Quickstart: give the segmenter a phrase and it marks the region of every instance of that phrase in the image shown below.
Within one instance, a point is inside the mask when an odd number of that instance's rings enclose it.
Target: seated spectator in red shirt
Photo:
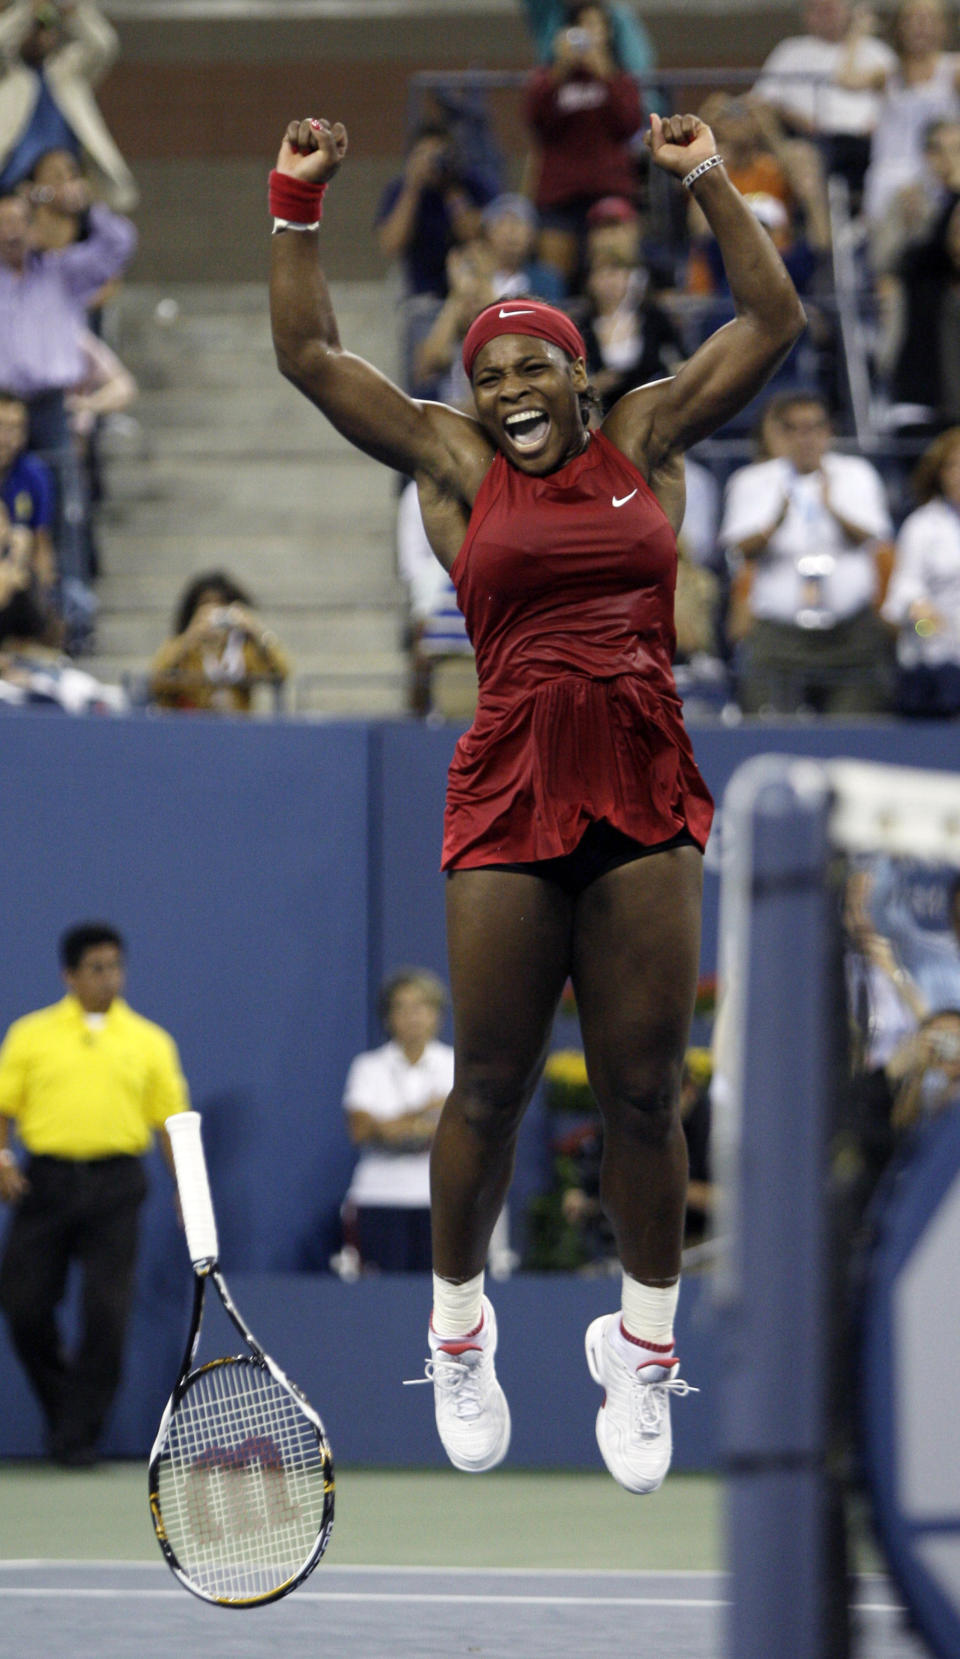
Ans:
[[[541,218],[540,257],[559,271],[568,287],[573,287],[582,258],[588,210],[599,198],[612,195],[636,199],[637,173],[629,142],[642,126],[642,108],[636,84],[616,60],[609,15],[605,4],[580,4],[567,7],[567,26],[555,36],[553,63],[535,70],[528,83],[525,100],[526,121],[539,150],[539,167],[534,199]]]

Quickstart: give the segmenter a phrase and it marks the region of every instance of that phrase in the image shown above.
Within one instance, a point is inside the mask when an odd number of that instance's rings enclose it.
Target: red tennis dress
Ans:
[[[480,693],[474,722],[457,744],[448,777],[442,867],[448,869],[549,859],[572,852],[591,822],[604,820],[646,846],[668,841],[684,829],[704,848],[714,807],[693,757],[671,668],[675,640],[673,610],[677,557],[675,539],[662,509],[638,470],[602,433],[594,433],[585,451],[548,477],[528,476],[497,454],[477,494],[466,537],[450,572],[476,656]]]

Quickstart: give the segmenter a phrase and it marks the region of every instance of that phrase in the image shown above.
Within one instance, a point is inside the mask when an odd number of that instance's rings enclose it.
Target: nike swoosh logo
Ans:
[[[612,504],[614,508],[619,508],[635,497],[639,491],[635,489],[629,494],[621,498],[612,497]]]
[[[518,310],[508,311],[501,308],[498,315],[502,319],[507,319],[519,316],[535,314],[533,309],[529,308]]]

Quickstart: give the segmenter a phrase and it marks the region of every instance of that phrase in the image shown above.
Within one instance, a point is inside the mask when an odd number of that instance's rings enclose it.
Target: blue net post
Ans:
[[[727,1486],[732,1603],[728,1650],[731,1659],[840,1659],[848,1651],[842,1543],[829,1467],[832,1363],[827,1165],[835,1083],[831,1034],[843,988],[837,972],[836,902],[828,884],[830,791],[824,769],[808,761],[770,755],[753,758],[737,772],[725,795],[723,815],[722,962],[726,1031],[718,1061],[727,1098],[720,1100],[718,1135],[730,1247],[720,1280],[725,1312],[721,1439]]]

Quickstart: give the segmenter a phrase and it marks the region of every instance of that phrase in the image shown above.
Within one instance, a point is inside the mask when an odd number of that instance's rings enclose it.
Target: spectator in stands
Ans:
[[[254,686],[264,683],[278,690],[289,675],[289,664],[276,635],[257,617],[248,594],[224,571],[209,571],[194,577],[181,596],[175,612],[173,636],[157,651],[150,668],[150,689],[153,700],[162,708],[248,714],[252,710]]]
[[[809,293],[820,260],[830,249],[830,225],[823,174],[815,151],[807,142],[784,142],[762,106],[721,92],[710,96],[699,114],[715,133],[725,158],[728,175],[773,239],[800,294]],[[697,294],[724,294],[728,290],[717,246],[696,203],[690,203],[688,223],[693,244],[686,283],[689,292]]]
[[[640,77],[649,73],[656,61],[653,45],[645,28],[631,7],[624,4],[612,3],[607,6],[613,47],[618,61],[630,76]],[[538,57],[541,63],[547,64],[553,61],[556,36],[568,21],[565,0],[523,0],[529,26],[534,38]]]
[[[84,366],[83,378],[67,394],[67,408],[72,430],[82,454],[91,441],[102,417],[120,413],[129,407],[138,395],[137,382],[132,374],[106,342],[87,329],[79,337]]]
[[[443,1105],[453,1085],[454,1049],[437,1039],[448,996],[441,982],[427,969],[404,968],[391,975],[380,990],[379,1014],[389,1040],[378,1049],[358,1055],[349,1068],[343,1099],[351,1139],[360,1151],[343,1210],[345,1240],[356,1246],[362,1267],[382,1271],[429,1271],[431,1264],[430,1232],[429,1151]]]
[[[926,1018],[914,1037],[892,1058],[887,1068],[895,1091],[891,1115],[892,1129],[902,1134],[923,1119],[960,1104],[960,1009],[944,1009]]]
[[[726,639],[729,650],[735,650],[751,626],[750,597],[754,573],[751,564],[747,560],[730,561],[721,545],[718,551],[725,564],[729,583],[725,620]],[[780,425],[780,414],[782,402],[791,395],[780,393],[768,398],[761,406],[760,414],[752,435],[755,464],[784,455],[786,440]]]
[[[674,655],[674,678],[688,718],[699,712],[714,712],[728,702],[728,672],[720,652],[720,624],[721,586],[717,572],[694,561],[682,533],[678,537],[678,560],[674,612],[676,643]]]
[[[946,879],[942,891],[942,911],[936,922],[930,922],[931,896],[924,883],[922,911],[923,922],[919,918],[914,889],[916,875],[892,859],[877,859],[873,866],[870,898],[872,914],[878,929],[889,937],[898,960],[916,987],[928,1014],[960,1006],[960,876],[954,872]]]
[[[129,699],[121,686],[104,683],[80,668],[51,641],[57,625],[39,603],[35,588],[23,587],[0,611],[0,703],[10,706],[42,705],[55,707],[72,714],[123,714],[129,709]]]
[[[36,161],[27,180],[19,187],[33,207],[32,224],[33,245],[41,251],[57,251],[85,237],[87,228],[87,214],[93,198],[93,192],[74,154],[67,149],[53,149],[44,152]]]
[[[491,251],[492,261],[491,285],[494,298],[508,298],[523,294],[534,294],[550,303],[558,303],[563,297],[563,286],[555,269],[539,260],[535,253],[538,225],[536,209],[527,197],[517,194],[502,194],[486,206],[483,215],[483,230]]]
[[[805,140],[784,141],[764,107],[719,92],[708,99],[701,116],[722,136],[717,141],[728,160],[728,174],[772,239],[806,305],[808,330],[768,383],[765,394],[815,386],[829,393],[834,379],[835,326],[831,309],[818,305],[817,296],[829,274],[831,238],[823,165],[815,148]],[[688,224],[691,240],[685,285],[690,293],[712,301],[692,323],[692,345],[697,345],[733,314],[727,281],[717,242],[695,202],[688,205]],[[739,414],[728,433],[750,431],[763,404],[759,399]]]
[[[898,629],[897,647],[898,673],[897,706],[902,713],[924,717],[953,716],[960,713],[960,426],[942,433],[923,455],[914,477],[914,494],[919,505],[904,521],[897,538],[894,566],[882,609],[884,619]]]
[[[642,265],[647,272],[650,290],[674,289],[677,279],[677,255],[673,249],[647,235],[644,216],[633,202],[623,197],[601,197],[587,212],[586,269],[605,259],[624,262],[630,266]]]
[[[830,418],[825,403],[813,393],[785,394],[777,410],[783,455],[743,468],[730,479],[720,535],[734,574],[746,563],[753,573],[748,599],[749,628],[740,646],[737,696],[746,713],[794,713],[808,710],[843,715],[879,713],[890,706],[889,638],[873,607],[878,599],[877,546],[892,534],[883,481],[866,460],[832,451]]]
[[[641,216],[637,204],[625,197],[612,196],[599,198],[587,211],[586,262],[588,269],[605,258],[623,261],[630,267],[640,264],[644,252]]]
[[[893,195],[881,220],[871,228],[870,261],[873,272],[882,275],[897,271],[900,259],[910,246],[925,239],[951,196],[960,195],[960,120],[938,119],[930,124],[924,135],[922,164],[919,172]]]
[[[88,545],[85,531],[86,507],[83,479],[67,415],[65,396],[83,380],[85,369],[80,339],[86,325],[85,306],[104,284],[126,267],[137,243],[133,224],[99,204],[90,208],[88,237],[57,252],[38,253],[32,249],[32,209],[20,195],[0,196],[0,384],[28,405],[30,447],[41,453],[54,469],[59,494],[55,538],[62,584],[72,583],[83,600],[90,577]],[[61,594],[67,613],[70,595]]]
[[[45,151],[32,168],[29,178],[20,188],[30,202],[32,209],[32,235],[34,247],[40,251],[53,252],[86,239],[89,233],[89,210],[93,200],[91,185],[74,155],[67,149]],[[121,285],[118,275],[109,281],[88,301],[87,308],[92,327],[100,333],[102,309],[115,295]]]
[[[21,542],[37,602],[52,621],[56,578],[56,563],[52,535],[54,516],[54,480],[50,470],[41,458],[28,452],[28,412],[22,400],[0,390],[0,502],[9,532],[19,531],[27,537]]]
[[[858,203],[869,158],[871,137],[879,115],[880,96],[871,83],[876,73],[891,74],[896,67],[896,53],[863,27],[859,11],[853,19],[849,0],[808,0],[802,12],[806,33],[781,40],[766,60],[751,95],[774,111],[787,134],[816,140],[821,147],[827,172],[844,177],[850,186],[854,208]],[[838,81],[838,72],[864,78],[866,84],[849,87]]]
[[[893,23],[893,38],[897,56],[897,65],[888,69],[858,70],[852,66],[857,33],[873,28],[868,7],[857,12],[848,41],[848,61],[837,74],[838,83],[852,90],[865,90],[883,94],[871,144],[870,161],[864,184],[863,209],[869,223],[878,225],[898,190],[922,173],[924,137],[932,122],[939,119],[956,120],[960,114],[960,68],[954,55],[945,51],[948,22],[941,0],[900,0]]]
[[[551,63],[535,70],[525,92],[525,117],[539,151],[538,176],[533,194],[541,218],[540,257],[558,271],[568,288],[574,285],[582,260],[589,208],[604,196],[617,195],[634,201],[637,194],[637,173],[629,142],[642,126],[642,108],[636,85],[617,58],[608,9],[602,4],[574,4],[567,7],[566,24],[555,35]]]
[[[843,916],[846,950],[846,973],[850,1006],[858,1026],[857,1067],[868,1076],[884,1070],[895,1051],[914,1034],[929,1010],[917,986],[901,964],[889,937],[879,928],[871,909],[873,875],[868,863],[852,867],[845,886]]]
[[[447,259],[447,297],[413,352],[413,382],[419,395],[473,409],[472,391],[459,359],[462,342],[473,319],[484,306],[496,299],[532,293],[555,304],[562,296],[562,285],[555,270],[533,257],[537,215],[528,199],[519,195],[501,195],[485,208],[480,234],[451,249]]]
[[[873,876],[869,863],[855,865],[848,875],[844,895],[845,966],[852,1041],[849,1109],[863,1202],[869,1197],[895,1149],[896,1135],[891,1121],[896,1089],[913,1056],[911,1043],[928,1012],[926,1002],[900,962],[889,938],[879,929],[870,908]]]
[[[460,359],[460,348],[471,323],[480,310],[496,298],[493,283],[493,252],[485,236],[480,235],[451,250],[447,259],[447,296],[413,354],[413,379],[418,395],[466,409],[472,406],[472,391]]]
[[[79,339],[85,368],[82,380],[68,392],[66,399],[68,418],[83,470],[88,507],[86,529],[88,544],[88,565],[94,577],[100,574],[100,558],[96,535],[97,511],[104,498],[104,477],[100,451],[101,425],[107,417],[121,413],[133,402],[138,393],[137,381],[108,344],[89,329],[85,329]]]
[[[729,677],[721,619],[726,600],[726,574],[717,540],[720,491],[709,468],[687,455],[684,463],[686,500],[683,521],[677,538],[678,560],[675,605],[676,650],[674,657],[674,677],[687,714],[693,717],[697,712],[714,714],[730,702]]]
[[[446,260],[451,247],[476,235],[480,229],[482,209],[491,198],[486,182],[463,168],[448,126],[439,122],[425,122],[414,133],[402,174],[389,183],[381,199],[377,216],[378,243],[385,258],[401,260],[408,295],[447,296]]]
[[[19,631],[21,619],[29,610],[32,624],[37,607],[33,595],[35,588],[32,566],[32,536],[30,531],[21,525],[12,524],[5,507],[0,504],[0,643],[9,635]]]
[[[899,430],[931,436],[941,427],[960,424],[960,195],[950,194],[927,236],[907,247],[897,267],[903,295],[903,332],[890,377],[890,424]]]
[[[870,227],[869,262],[874,277],[878,322],[874,361],[881,383],[890,392],[907,326],[907,278],[924,282],[924,249],[949,206],[960,196],[960,121],[938,119],[931,123],[924,136],[923,165],[915,177],[895,192],[881,219]],[[929,331],[931,295],[925,292],[920,299],[923,309],[922,329]],[[906,379],[911,380],[914,364],[908,363]]]
[[[451,711],[436,707],[433,686],[438,665],[453,660],[462,666],[456,671],[465,704],[476,700],[476,676],[473,667],[473,651],[450,577],[436,558],[427,538],[415,481],[411,480],[403,489],[398,506],[397,527],[398,570],[407,594],[411,675],[410,710],[420,716]]]
[[[661,379],[674,371],[686,354],[679,334],[667,312],[650,296],[646,270],[609,255],[599,258],[589,269],[586,285],[590,308],[580,325],[587,352],[586,361],[589,378],[600,399],[602,414],[606,414],[624,393],[651,380]]]
[[[118,47],[117,35],[98,7],[87,0],[9,0],[0,14],[0,53],[6,68],[0,83],[0,195],[27,178],[40,154],[55,148],[65,149],[91,168],[104,199],[114,210],[128,212],[137,205],[136,184],[105,124],[93,92],[115,58]]]

